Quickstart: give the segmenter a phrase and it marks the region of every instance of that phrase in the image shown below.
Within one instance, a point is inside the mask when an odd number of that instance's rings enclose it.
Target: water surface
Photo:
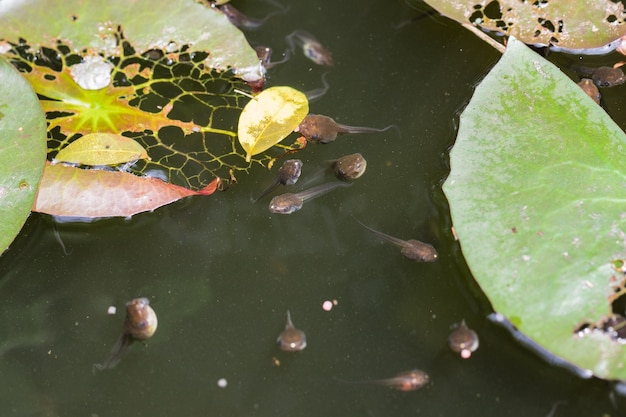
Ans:
[[[297,156],[304,161],[303,182],[328,160],[359,151],[368,160],[368,170],[352,187],[339,189],[306,203],[302,210],[289,216],[271,215],[267,209],[269,197],[253,205],[249,200],[273,180],[273,173],[257,168],[226,193],[189,199],[128,220],[116,219],[87,224],[55,224],[48,216],[32,215],[9,251],[0,258],[0,408],[1,416],[412,416],[547,416],[555,403],[563,401],[553,416],[588,416],[615,415],[607,382],[580,379],[566,370],[552,366],[515,341],[508,332],[486,319],[491,309],[473,281],[450,231],[449,211],[440,187],[448,172],[447,151],[453,143],[458,116],[479,81],[500,57],[497,52],[454,23],[438,16],[421,19],[400,28],[393,27],[418,13],[400,1],[357,0],[293,2],[288,13],[272,18],[266,26],[248,34],[251,43],[272,46],[278,55],[287,46],[283,38],[297,28],[312,32],[332,51],[336,65],[328,71],[329,93],[311,105],[311,111],[328,115],[341,123],[382,128],[395,123],[401,132],[343,136],[330,145],[311,145]],[[145,344],[137,343],[115,369],[92,375],[92,364],[103,360],[122,329],[124,302],[138,296],[148,297],[159,317],[159,331]],[[289,85],[305,91],[320,87],[323,71],[298,53],[287,63],[271,70],[267,85]],[[353,219],[403,239],[416,238],[435,245],[440,255],[436,263],[416,264],[403,258],[396,247],[383,243]],[[351,385],[336,381],[386,378],[417,367],[429,373],[432,381],[419,391],[405,393],[374,385]],[[463,319],[480,334],[481,347],[466,361],[449,351],[446,340],[452,325]],[[296,325],[307,333],[308,348],[298,353],[281,352],[275,339],[283,329],[288,308]],[[244,0],[234,2],[240,9],[258,17],[269,9],[266,3]],[[324,300],[338,300],[331,312],[322,310]],[[118,307],[117,315],[106,315],[110,304]],[[220,377],[229,381],[226,389],[217,386]],[[57,229],[66,251],[54,235]]]

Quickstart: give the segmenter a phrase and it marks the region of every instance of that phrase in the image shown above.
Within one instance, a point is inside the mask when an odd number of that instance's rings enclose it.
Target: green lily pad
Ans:
[[[0,58],[0,113],[0,219],[0,250],[6,249],[18,233],[29,215],[36,194],[46,158],[46,124],[43,111],[35,94],[30,86],[14,68],[4,60]]]
[[[513,36],[528,44],[554,45],[565,49],[591,49],[598,48],[618,39],[626,33],[623,17],[625,8],[622,3],[609,0],[588,1],[584,0],[553,0],[529,1],[507,0],[424,0],[430,5],[444,15],[462,23],[475,24],[485,29]]]
[[[450,154],[451,172],[444,185],[444,191],[449,200],[453,223],[468,265],[496,311],[503,314],[523,333],[555,355],[599,377],[611,379],[626,379],[626,345],[619,329],[624,323],[624,260],[626,256],[626,172],[624,161],[626,136],[608,115],[559,70],[512,37],[503,57],[482,82],[462,115],[457,140]]]
[[[52,46],[59,40],[72,48],[74,52],[85,50],[99,51],[109,55],[121,55],[121,44],[118,40],[120,25],[124,36],[137,50],[144,51],[152,49],[179,50],[185,45],[190,51],[211,51],[210,56],[206,60],[206,66],[219,70],[233,68],[245,81],[254,82],[263,79],[263,70],[255,51],[250,46],[241,31],[231,24],[225,16],[214,8],[187,0],[163,0],[130,2],[123,0],[110,0],[96,3],[92,2],[53,0],[38,0],[0,9],[0,38],[14,42],[26,37],[31,47]]]

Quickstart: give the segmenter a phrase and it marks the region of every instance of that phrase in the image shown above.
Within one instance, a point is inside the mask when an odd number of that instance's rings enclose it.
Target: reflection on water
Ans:
[[[251,204],[249,195],[257,195],[271,173],[258,168],[225,193],[186,200],[128,220],[118,219],[85,224],[57,224],[65,250],[55,237],[53,224],[44,216],[32,216],[11,249],[0,258],[0,376],[4,381],[0,396],[0,416],[206,416],[467,416],[546,416],[616,415],[614,404],[623,404],[622,396],[602,381],[578,378],[565,369],[548,364],[519,343],[505,329],[487,320],[490,309],[471,278],[450,232],[450,218],[439,186],[447,171],[447,151],[454,139],[454,117],[471,95],[474,85],[498,59],[497,53],[450,21],[432,16],[400,26],[414,14],[400,1],[294,2],[287,13],[273,16],[271,28],[263,26],[249,35],[253,45],[269,45],[278,52],[287,47],[284,37],[298,29],[312,33],[333,53],[334,67],[320,68],[300,53],[269,71],[268,85],[289,85],[306,91],[318,85],[323,72],[328,71],[329,91],[311,106],[311,112],[329,115],[338,122],[369,126],[397,125],[401,135],[391,131],[345,137],[328,145],[310,145],[296,156],[303,160],[301,182],[305,183],[327,161],[358,152],[367,160],[367,172],[351,186],[307,202],[306,208],[290,216],[271,215],[264,204]],[[115,369],[93,375],[90,368],[117,337],[122,316],[106,314],[112,304],[122,313],[126,300],[145,295],[159,313],[159,331],[149,341],[138,343]],[[432,263],[412,263],[369,236],[353,218],[364,219],[393,236],[418,236],[438,249],[438,260]],[[417,392],[402,392],[368,384],[341,384],[336,378],[358,381],[393,375],[415,368],[428,373],[431,381]],[[465,361],[449,349],[447,341],[451,325],[465,319],[479,335],[481,347]],[[275,340],[285,326],[286,310],[297,312],[297,324],[306,329],[307,347],[299,353],[281,351]],[[261,2],[242,0],[235,5],[253,16],[263,16],[269,9]],[[337,300],[330,309],[322,307],[327,300]]]

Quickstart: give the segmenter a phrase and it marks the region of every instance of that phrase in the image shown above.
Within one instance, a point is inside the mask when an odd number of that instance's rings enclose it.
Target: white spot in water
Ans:
[[[332,301],[328,300],[327,300],[323,302],[322,307],[324,311],[331,311],[333,307],[333,305]]]
[[[112,315],[116,314],[116,307],[114,306],[109,306],[107,310],[107,314]]]
[[[471,353],[473,353],[468,349],[464,349],[460,352],[460,356],[464,359],[467,359],[471,357]]]
[[[89,90],[96,90],[104,88],[110,85],[112,64],[105,61],[103,57],[98,55],[96,56],[89,56],[85,57],[82,63],[71,66],[70,72],[72,77],[77,84],[84,89]]]
[[[228,381],[224,378],[220,378],[217,382],[218,387],[222,388],[226,388],[228,384]]]

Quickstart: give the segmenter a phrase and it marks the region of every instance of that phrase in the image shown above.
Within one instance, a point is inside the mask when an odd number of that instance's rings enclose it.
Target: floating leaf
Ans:
[[[15,69],[3,59],[0,60],[0,139],[0,253],[10,244],[21,229],[30,212],[44,165],[46,149],[46,127],[44,115],[38,100],[31,87]]]
[[[559,1],[551,0],[531,1],[509,0],[424,0],[431,6],[443,14],[462,23],[477,25],[489,30],[504,33],[517,38],[529,44],[553,45],[558,47],[570,49],[589,49],[602,47],[626,34],[626,26],[623,19],[624,9],[622,2],[607,0],[575,0]]]
[[[74,0],[33,0],[26,2],[19,2],[0,8],[0,37],[9,41],[17,42],[20,38],[27,39],[35,50],[42,46],[53,47],[55,39],[62,39],[74,53],[88,49],[119,57],[123,54],[123,45],[119,40],[118,26],[122,28],[125,38],[142,52],[153,49],[181,50],[184,46],[189,53],[197,51],[211,51],[210,55],[205,55],[204,64],[208,67],[223,71],[231,69],[248,82],[263,80],[264,70],[253,48],[247,42],[242,32],[230,23],[225,15],[210,6],[187,0],[158,0],[129,2],[125,0],[109,0],[97,3]]]
[[[623,333],[624,313],[626,242],[626,169],[624,163],[626,136],[601,108],[558,69],[512,37],[505,54],[479,86],[461,117],[457,140],[450,154],[451,172],[443,187],[449,201],[454,226],[470,269],[496,311],[503,314],[522,332],[555,355],[603,378],[626,379],[626,346]]]
[[[141,177],[128,173],[118,171],[88,170],[60,165],[46,165],[41,181],[37,198],[32,210],[56,216],[88,219],[119,216],[126,217],[139,213],[152,210],[185,197],[196,195],[209,195],[216,191],[220,181],[216,179],[204,188],[198,191],[193,191],[186,188],[167,183],[157,178]]]
[[[55,158],[55,162],[63,162],[94,166],[99,165],[113,165],[120,164],[141,159],[149,159],[146,150],[138,143],[133,139],[120,135],[108,133],[92,133],[81,137],[71,143],[60,151]]]
[[[252,156],[263,152],[283,140],[297,127],[308,113],[308,101],[305,94],[290,87],[278,86],[265,90],[253,98],[244,108],[239,119],[238,132],[239,142],[247,154],[246,161],[250,161]]]
[[[152,160],[140,160],[129,169],[140,175],[157,171],[171,183],[197,190],[202,189],[216,177],[227,178],[249,170],[252,162],[244,163],[245,153],[237,142],[236,126],[241,112],[248,99],[234,91],[247,87],[243,80],[258,81],[263,72],[256,54],[240,31],[220,12],[203,4],[177,0],[170,2],[158,0],[148,5],[141,2],[121,7],[117,0],[95,9],[78,1],[62,2],[55,0],[42,6],[41,0],[34,0],[0,10],[0,50],[31,84],[39,96],[48,120],[48,160],[78,137],[92,133],[115,133],[134,139],[145,148]],[[80,66],[93,61],[94,56],[102,65],[93,89],[85,89],[76,82],[75,75]],[[266,163],[277,153],[273,150],[253,158],[255,163]],[[294,149],[294,146],[280,145],[281,151]],[[165,7],[169,13],[158,12]]]

